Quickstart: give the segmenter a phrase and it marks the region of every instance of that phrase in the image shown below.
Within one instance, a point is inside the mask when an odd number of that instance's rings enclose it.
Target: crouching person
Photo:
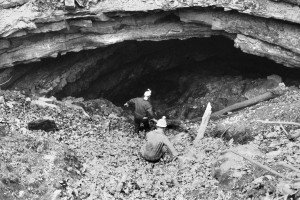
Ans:
[[[167,149],[173,156],[173,157],[177,157],[178,155],[177,151],[175,149],[172,144],[164,133],[166,127],[167,127],[166,119],[164,116],[163,118],[158,120],[156,125],[158,129],[149,132],[147,133],[146,138],[147,141],[141,149],[141,154],[144,159],[151,162],[158,162],[163,156],[166,152]]]

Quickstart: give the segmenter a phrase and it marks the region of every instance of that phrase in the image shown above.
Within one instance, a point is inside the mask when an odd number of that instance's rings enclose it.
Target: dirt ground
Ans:
[[[24,200],[41,199],[50,200],[108,199],[174,199],[178,200],[191,199],[299,199],[300,193],[300,182],[292,181],[300,177],[300,145],[299,140],[289,140],[279,124],[264,124],[256,120],[262,120],[300,122],[300,89],[291,86],[283,96],[234,112],[218,120],[211,120],[208,127],[206,137],[194,146],[193,141],[196,130],[200,123],[194,123],[184,122],[189,132],[181,132],[170,129],[166,133],[180,154],[180,158],[172,162],[169,156],[157,163],[148,163],[140,157],[138,152],[144,141],[140,136],[133,133],[133,126],[121,108],[115,106],[108,101],[102,99],[85,102],[81,99],[70,98],[65,101],[39,99],[38,97],[27,97],[19,92],[11,91],[0,91],[0,122],[0,199],[11,200],[20,199]],[[244,144],[237,143],[232,139],[213,137],[215,129],[218,124],[241,124],[248,124],[254,139]],[[28,130],[28,123],[40,119],[54,119],[59,131]],[[238,156],[228,155],[227,149],[234,149],[271,168],[282,174],[285,178],[279,177]],[[299,127],[291,125],[283,125],[288,134],[292,134]],[[278,165],[283,162],[293,166],[297,169],[293,170]],[[75,105],[82,105],[84,110],[80,107]]]

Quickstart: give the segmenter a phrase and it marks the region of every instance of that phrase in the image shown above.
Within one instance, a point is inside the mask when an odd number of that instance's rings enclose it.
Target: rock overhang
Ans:
[[[0,68],[12,67],[18,64],[38,61],[43,58],[54,57],[71,52],[75,52],[102,47],[129,40],[145,41],[143,40],[156,41],[174,39],[185,39],[193,37],[209,37],[213,35],[224,35],[234,40],[236,47],[247,53],[266,57],[288,67],[300,67],[300,61],[300,11],[299,2],[291,0],[276,2],[267,0],[261,1],[256,0],[238,1],[203,1],[199,0],[189,1],[168,1],[162,0],[148,1],[132,0],[126,1],[114,0],[112,1],[72,1],[75,9],[67,9],[62,1],[54,1],[39,7],[38,1],[29,2],[25,1],[5,3],[0,4],[1,9],[0,30]]]

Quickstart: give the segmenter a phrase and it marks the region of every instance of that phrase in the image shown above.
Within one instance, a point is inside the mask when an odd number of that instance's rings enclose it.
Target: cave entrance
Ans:
[[[277,86],[279,82],[283,81],[288,85],[298,84],[297,78],[300,74],[299,70],[290,69],[265,58],[247,54],[234,47],[232,40],[218,36],[209,38],[196,38],[185,40],[172,40],[156,42],[128,42],[123,44],[124,46],[115,59],[120,58],[122,63],[117,62],[118,68],[105,76],[101,75],[90,84],[88,89],[81,92],[76,95],[89,99],[101,97],[107,98],[117,105],[121,106],[128,100],[132,98],[142,96],[143,92],[149,87],[152,91],[152,103],[158,114],[159,115],[166,115],[171,118],[194,118],[202,115],[208,102],[212,103],[214,111],[222,109],[227,106],[247,99],[263,93],[272,88]]]
[[[61,57],[44,61],[32,70],[35,74],[42,73],[42,68],[54,76],[54,71],[58,69],[57,76],[66,71],[70,74],[65,80],[64,86],[59,89],[51,91],[48,95],[53,95],[60,99],[69,96],[82,97],[86,99],[105,98],[121,107],[128,99],[141,96],[148,87],[152,90],[152,103],[159,115],[166,115],[171,118],[194,118],[202,115],[207,103],[211,102],[215,111],[237,102],[247,99],[264,92],[268,89],[275,87],[282,81],[289,86],[294,85],[298,87],[300,70],[285,67],[268,59],[244,53],[235,47],[232,40],[222,36],[215,36],[208,38],[195,38],[183,40],[151,41],[129,41],[94,50],[85,51],[77,53],[71,53]]]

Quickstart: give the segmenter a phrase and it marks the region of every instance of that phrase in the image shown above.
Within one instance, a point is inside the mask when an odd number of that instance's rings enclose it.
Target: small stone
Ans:
[[[56,105],[48,103],[44,101],[38,100],[34,100],[32,101],[31,102],[32,107],[34,105],[35,105],[39,107],[46,108],[57,109],[55,110],[60,111],[60,108]]]
[[[282,152],[279,150],[275,151],[272,151],[266,154],[267,157],[272,158],[279,156]]]
[[[4,104],[5,102],[4,97],[2,96],[0,96],[0,104]]]
[[[21,127],[23,128],[20,128],[20,132],[23,134],[27,134],[27,129],[25,127]]]
[[[108,118],[111,118],[115,119],[120,118],[114,113],[110,113],[112,114],[109,114]]]
[[[267,77],[268,80],[273,80],[279,83],[282,83],[282,78],[278,75],[273,74],[268,76]]]
[[[278,136],[277,132],[271,132],[267,134],[266,137],[269,138],[274,138]]]
[[[59,196],[61,192],[61,190],[55,190],[52,196],[51,200],[58,200],[59,198]]]
[[[42,153],[44,149],[44,145],[39,145],[37,148],[37,152],[40,153]]]
[[[22,189],[20,192],[19,190],[19,194],[18,197],[21,198],[24,196],[25,193]]]
[[[9,132],[9,128],[7,124],[1,124],[0,122],[0,136],[2,136],[2,137],[7,135]]]
[[[10,101],[5,104],[11,109],[15,106],[13,105],[17,102],[11,101]]]
[[[53,99],[52,98],[40,97],[39,96],[38,100],[41,101],[48,103],[52,103],[53,101]]]
[[[300,182],[297,182],[293,184],[292,187],[294,189],[300,189]]]
[[[75,8],[75,1],[73,0],[65,0],[65,8],[67,9],[74,10]]]
[[[58,189],[62,188],[62,184],[61,186],[60,181],[59,183],[58,181],[54,183],[53,186],[54,188]]]

